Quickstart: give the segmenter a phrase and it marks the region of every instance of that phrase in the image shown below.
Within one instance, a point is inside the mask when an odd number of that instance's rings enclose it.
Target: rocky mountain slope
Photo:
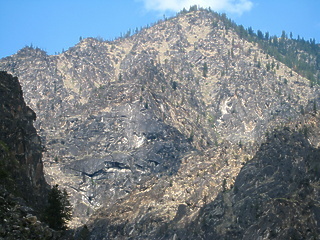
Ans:
[[[188,226],[206,237],[211,236],[199,231],[203,228],[197,219],[206,219],[204,210],[217,199],[228,195],[220,193],[238,184],[238,173],[247,161],[264,161],[260,157],[261,143],[272,140],[266,137],[275,127],[287,125],[311,112],[316,112],[319,105],[319,87],[311,85],[307,79],[266,53],[254,42],[249,42],[228,26],[221,16],[206,10],[181,13],[176,17],[156,24],[132,36],[111,42],[88,38],[61,54],[50,56],[40,49],[26,47],[14,55],[0,60],[0,68],[18,76],[24,90],[26,101],[37,113],[36,127],[46,148],[44,163],[46,178],[51,184],[58,184],[66,188],[71,195],[75,211],[72,226],[79,226],[91,218],[87,228],[82,228],[79,234],[90,235],[92,239],[113,238],[167,238],[166,232],[174,239],[185,236],[177,230]],[[227,234],[227,229],[219,231],[214,230],[211,234]],[[235,224],[228,218],[223,226]]]
[[[61,233],[56,232],[51,229],[45,224],[39,221],[39,217],[42,212],[47,201],[47,195],[49,187],[45,181],[43,170],[43,164],[41,160],[42,147],[38,136],[36,130],[33,126],[33,122],[36,118],[34,111],[27,106],[24,101],[21,88],[18,79],[1,71],[0,74],[0,172],[0,239],[57,239],[61,237]]]
[[[187,227],[188,231],[177,231],[178,237],[181,233],[181,239],[319,239],[320,233],[320,183],[319,179],[320,155],[319,148],[314,148],[307,139],[313,133],[319,136],[319,116],[310,120],[318,122],[314,128],[306,128],[312,133],[307,133],[303,131],[296,132],[288,127],[272,132],[253,158],[243,167],[236,179],[234,186],[231,190],[220,193],[216,199],[200,209],[199,214],[193,222]]]
[[[320,191],[319,171],[320,167],[319,154],[319,136],[320,130],[319,115],[308,115],[291,124],[271,132],[251,160],[247,161],[235,179],[234,185],[230,188],[224,179],[221,187],[217,183],[221,170],[228,170],[224,167],[217,170],[208,164],[205,168],[207,172],[191,171],[198,174],[194,177],[184,169],[173,178],[171,182],[164,178],[158,179],[143,189],[139,189],[110,208],[101,210],[97,215],[93,217],[85,229],[90,239],[319,239],[320,207]],[[81,236],[85,232],[83,228],[77,236]],[[220,161],[214,161],[218,166]],[[199,160],[199,164],[204,164]]]
[[[4,186],[23,198],[33,207],[38,209],[44,206],[44,197],[46,196],[47,188],[43,171],[43,165],[41,160],[42,148],[39,137],[36,132],[36,130],[33,126],[33,122],[36,118],[36,114],[24,102],[20,85],[17,78],[14,78],[4,72],[0,72],[1,84],[0,94],[1,110],[0,118],[1,128],[0,142],[1,160],[1,181]]]

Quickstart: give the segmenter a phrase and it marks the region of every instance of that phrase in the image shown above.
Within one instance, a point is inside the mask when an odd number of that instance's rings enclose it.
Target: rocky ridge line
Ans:
[[[319,86],[310,87],[309,81],[266,54],[255,44],[242,39],[232,29],[228,29],[218,15],[204,10],[183,14],[154,26],[128,38],[109,42],[88,38],[62,54],[50,56],[38,49],[24,48],[16,54],[0,61],[0,67],[18,75],[22,83],[27,101],[37,112],[36,126],[47,148],[44,160],[48,180],[66,187],[73,196],[73,202],[76,207],[75,225],[85,222],[91,214],[103,205],[107,207],[124,198],[141,186],[152,184],[152,179],[166,179],[173,184],[183,170],[189,173],[191,180],[199,173],[203,178],[187,188],[189,182],[181,180],[188,194],[180,196],[170,211],[171,217],[175,214],[177,206],[192,195],[197,196],[190,203],[200,209],[207,198],[214,199],[223,185],[232,185],[243,164],[254,155],[265,138],[265,134],[280,124],[284,124],[319,106]],[[272,60],[279,68],[267,69],[266,64]],[[208,189],[194,190],[201,184],[208,185]],[[174,190],[180,192],[180,182]]]

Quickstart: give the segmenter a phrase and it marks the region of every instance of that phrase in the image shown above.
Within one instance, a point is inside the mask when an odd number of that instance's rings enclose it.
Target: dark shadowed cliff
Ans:
[[[0,100],[1,104],[0,115],[0,128],[1,174],[1,181],[3,185],[13,193],[24,198],[31,206],[38,209],[44,206],[47,192],[47,186],[44,178],[43,165],[41,158],[42,154],[42,148],[39,137],[32,123],[36,120],[36,115],[34,111],[27,106],[24,101],[21,88],[17,78],[12,77],[4,72],[0,72]]]
[[[24,101],[21,88],[17,78],[2,71],[0,73],[0,239],[60,239],[61,233],[53,231],[44,223],[39,220],[47,203],[47,198],[49,187],[45,180],[43,171],[42,154],[43,147],[41,146],[40,139],[33,125],[36,118],[34,111],[27,106]]]

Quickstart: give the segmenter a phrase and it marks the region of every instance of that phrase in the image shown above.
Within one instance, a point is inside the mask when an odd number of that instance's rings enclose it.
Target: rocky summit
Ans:
[[[40,48],[26,47],[15,54],[0,60],[0,69],[19,77],[27,104],[38,114],[34,124],[44,147],[43,159],[45,178],[50,185],[58,184],[68,191],[74,208],[73,219],[68,226],[75,229],[75,239],[319,239],[320,208],[319,201],[319,87],[316,82],[318,71],[314,70],[311,81],[299,67],[303,64],[293,66],[284,61],[285,53],[275,54],[263,44],[224,16],[208,10],[193,10],[180,12],[176,17],[160,21],[152,26],[114,41],[104,41],[93,38],[82,39],[77,45],[58,55],[48,55]],[[294,45],[293,40],[279,39],[266,39],[267,44],[286,46],[287,50]],[[295,51],[297,60],[301,62],[308,51],[306,47]],[[316,68],[316,57],[309,55],[309,61],[304,63]],[[30,109],[30,118],[35,114]]]

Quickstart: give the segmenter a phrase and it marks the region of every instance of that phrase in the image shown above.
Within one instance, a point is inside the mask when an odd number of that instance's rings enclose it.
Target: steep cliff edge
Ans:
[[[52,230],[45,224],[39,221],[39,217],[43,211],[47,203],[47,198],[49,187],[45,180],[44,176],[42,159],[42,147],[40,142],[40,138],[37,134],[33,124],[36,118],[34,111],[27,106],[24,101],[21,88],[17,78],[2,71],[0,73],[0,239],[57,239],[62,235]]]
[[[41,159],[43,150],[35,128],[33,127],[33,123],[36,119],[36,115],[33,110],[26,106],[22,94],[22,90],[17,78],[12,77],[4,72],[0,72],[0,100],[1,104],[0,115],[0,127],[1,175],[1,181],[4,186],[13,193],[21,197],[34,208],[38,209],[44,206],[48,189],[45,180],[43,170],[43,164]]]

